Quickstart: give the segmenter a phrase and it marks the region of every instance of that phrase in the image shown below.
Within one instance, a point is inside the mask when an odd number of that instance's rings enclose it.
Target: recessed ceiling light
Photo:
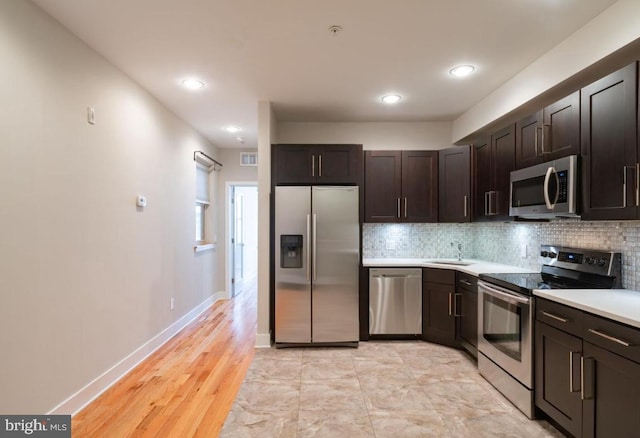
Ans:
[[[195,90],[203,88],[205,86],[204,82],[194,78],[188,78],[181,81],[181,85],[185,88],[192,90]]]
[[[463,77],[467,76],[472,73],[475,69],[475,67],[471,65],[460,65],[453,68],[449,71],[450,75],[457,77]]]
[[[387,104],[395,104],[399,102],[402,98],[400,95],[386,95],[381,98],[382,102],[383,102]]]
[[[240,131],[241,129],[239,127],[235,126],[228,126],[224,128],[227,132],[232,133],[236,133]]]

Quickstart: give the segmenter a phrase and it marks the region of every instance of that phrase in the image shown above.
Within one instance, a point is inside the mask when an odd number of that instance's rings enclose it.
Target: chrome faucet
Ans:
[[[461,242],[456,241],[452,241],[451,243],[451,247],[454,247],[454,243],[456,245],[457,251],[457,260],[460,261],[462,260],[462,246]]]

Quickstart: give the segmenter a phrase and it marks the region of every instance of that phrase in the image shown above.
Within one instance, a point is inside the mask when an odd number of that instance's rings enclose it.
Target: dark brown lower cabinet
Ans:
[[[459,344],[456,338],[456,304],[457,298],[455,282],[455,271],[451,270],[423,268],[423,339],[433,342],[445,345],[458,347]]]
[[[604,437],[628,438],[640,436],[640,336],[640,330],[629,326],[555,303],[540,299],[537,304],[535,332],[535,405],[572,436],[589,438]]]
[[[458,339],[462,347],[475,357],[477,358],[478,328],[478,304],[477,277],[472,276],[461,272],[457,272],[457,290],[458,296],[457,307],[459,323],[458,329]]]
[[[584,381],[583,422],[583,437],[605,437],[628,438],[640,436],[640,364],[637,363],[585,341],[583,346],[584,362]]]
[[[540,322],[535,323],[535,404],[552,418],[567,431],[576,437],[581,436],[582,424],[582,406],[580,381],[579,377],[580,355],[582,351],[582,339],[559,330]]]

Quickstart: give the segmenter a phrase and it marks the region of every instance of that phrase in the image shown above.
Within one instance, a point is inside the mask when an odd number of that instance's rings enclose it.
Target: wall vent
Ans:
[[[241,152],[240,155],[240,166],[257,166],[258,164],[258,153],[256,152]]]

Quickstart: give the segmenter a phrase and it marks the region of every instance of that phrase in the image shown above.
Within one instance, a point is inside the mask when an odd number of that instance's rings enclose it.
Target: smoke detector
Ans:
[[[333,36],[335,36],[344,29],[341,26],[337,25],[333,25],[328,28],[328,29]]]

